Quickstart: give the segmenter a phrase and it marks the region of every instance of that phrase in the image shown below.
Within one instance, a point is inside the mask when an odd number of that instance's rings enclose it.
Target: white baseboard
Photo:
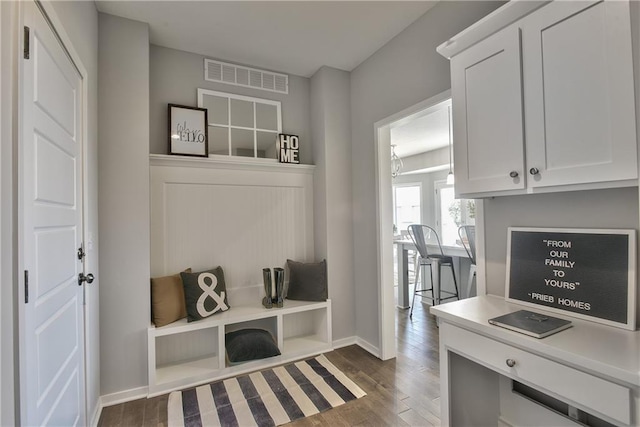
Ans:
[[[356,344],[360,346],[362,348],[376,357],[381,359],[381,353],[379,348],[378,347],[371,344],[365,340],[357,336],[356,340]]]
[[[361,338],[356,336],[344,338],[332,342],[333,346],[333,350],[351,345],[357,345],[359,346],[376,357],[381,358],[381,353],[378,347],[371,344],[365,340]]]
[[[344,347],[351,345],[357,344],[357,337],[353,336],[352,337],[342,338],[343,339],[334,340],[332,343],[333,349],[336,349]]]
[[[98,398],[98,401],[95,408],[94,413],[90,419],[89,425],[92,427],[97,427],[98,425],[102,410],[103,409],[102,398]]]
[[[507,421],[501,416],[500,416],[498,420],[498,427],[513,427],[513,425]]]
[[[91,421],[91,426],[96,426],[103,408],[114,405],[142,398],[146,398],[148,394],[148,387],[145,386],[137,388],[118,392],[101,396],[99,404]],[[361,347],[366,351],[379,358],[380,357],[380,353],[379,349],[361,338],[353,336],[336,340],[332,342],[333,348],[335,349],[355,344]]]
[[[136,388],[110,394],[101,396],[101,408],[142,398],[146,398],[148,394],[148,389],[147,385],[142,387]]]

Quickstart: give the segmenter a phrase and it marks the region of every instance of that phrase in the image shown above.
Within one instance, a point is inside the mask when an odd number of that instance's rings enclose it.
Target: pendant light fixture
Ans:
[[[397,145],[391,145],[391,174],[393,178],[396,178],[400,173],[403,167],[403,162],[401,158],[399,158],[395,152],[395,146]]]
[[[446,185],[453,185],[455,181],[454,174],[452,168],[452,125],[451,108],[449,105],[448,110],[448,117],[449,133],[448,131],[449,139],[449,172],[446,179]]]

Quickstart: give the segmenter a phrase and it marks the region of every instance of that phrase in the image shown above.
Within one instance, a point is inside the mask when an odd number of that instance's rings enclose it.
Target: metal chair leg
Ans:
[[[457,282],[455,274],[455,270],[453,264],[453,263],[449,266],[451,267],[454,284],[456,295],[457,299],[460,300],[460,296],[457,284]]]
[[[441,269],[442,265],[439,261],[438,263],[438,297],[436,301],[435,299],[435,304],[433,305],[439,305],[441,301],[441,289],[442,277],[442,273]]]
[[[469,276],[467,288],[467,292],[466,296],[468,299],[471,295],[471,291],[473,283],[473,281],[476,276],[476,265],[472,264],[471,264],[469,272]]]
[[[420,269],[421,271],[422,266],[418,261],[415,265],[415,267],[414,292],[413,293],[409,318],[410,316],[411,319],[415,301],[415,297],[418,290],[418,286],[420,274]]]
[[[433,276],[433,268],[432,264],[429,264],[430,273],[431,287],[431,291],[432,295],[431,300],[433,305],[435,301],[435,286]]]

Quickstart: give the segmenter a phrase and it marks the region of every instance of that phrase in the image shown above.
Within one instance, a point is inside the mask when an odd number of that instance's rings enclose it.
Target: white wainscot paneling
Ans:
[[[262,267],[284,267],[287,259],[313,261],[313,166],[296,166],[265,162],[245,163],[232,159],[186,159],[182,157],[151,155],[151,276],[156,277],[175,273],[190,267],[197,271],[221,265],[224,271],[230,306],[258,301],[262,296]]]

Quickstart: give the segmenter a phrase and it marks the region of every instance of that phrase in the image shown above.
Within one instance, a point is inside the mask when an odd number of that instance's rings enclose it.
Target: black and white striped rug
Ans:
[[[365,396],[365,392],[336,367],[324,355],[314,358],[185,390],[171,393],[168,400],[168,423],[170,427],[195,426],[277,426],[339,406],[349,401]]]

